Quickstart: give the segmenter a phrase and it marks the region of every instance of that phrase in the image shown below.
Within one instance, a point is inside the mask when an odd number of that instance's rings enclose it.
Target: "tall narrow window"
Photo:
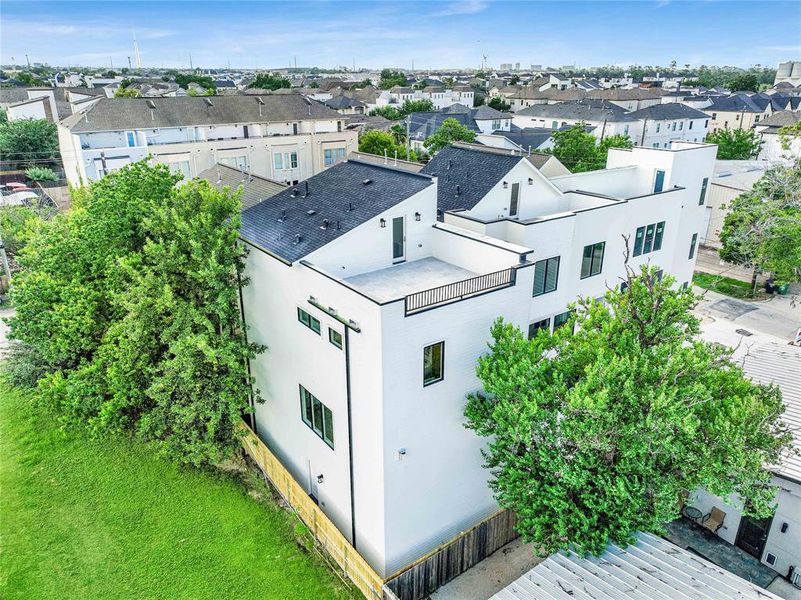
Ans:
[[[600,274],[602,268],[605,242],[600,242],[595,244],[589,245],[584,247],[581,271],[581,279]]]
[[[646,227],[645,226],[639,227],[636,231],[633,252],[633,256],[638,256],[642,254],[643,243],[645,232]]]
[[[705,199],[707,191],[708,184],[709,178],[705,177],[702,182],[701,190],[698,205],[705,205]]]
[[[136,144],[135,133],[133,132],[126,132],[127,141],[127,145],[130,147],[134,147]]]
[[[423,353],[423,385],[426,386],[444,380],[444,342],[439,342],[425,347]]]
[[[299,385],[302,421],[333,449],[334,447],[334,436],[333,415],[330,409],[301,385]]]
[[[535,264],[533,291],[533,296],[538,296],[546,293],[555,291],[557,287],[559,266],[560,262],[560,257],[555,257],[538,261]]]
[[[688,256],[688,259],[693,259],[695,254],[695,250],[697,241],[698,234],[694,233],[692,236],[691,243]]]
[[[643,247],[643,253],[650,253],[653,248],[653,244],[655,229],[655,224],[651,224],[647,226],[645,236]]]
[[[664,170],[656,170],[654,185],[654,193],[658,193],[662,191],[664,186],[665,172]]]
[[[520,187],[520,183],[512,183],[511,196],[509,214],[511,216],[516,216],[518,213]]]
[[[653,246],[653,251],[657,251],[661,249],[664,233],[665,226],[665,222],[660,222],[656,224],[656,231]]]

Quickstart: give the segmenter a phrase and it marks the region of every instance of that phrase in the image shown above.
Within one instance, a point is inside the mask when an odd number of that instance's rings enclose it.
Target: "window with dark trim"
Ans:
[[[692,236],[691,243],[688,256],[688,259],[692,259],[694,257],[698,234],[694,233]]]
[[[554,330],[555,330],[567,324],[570,319],[572,315],[573,311],[566,311],[566,312],[558,314],[554,317]]]
[[[701,190],[698,205],[700,206],[705,204],[705,199],[708,185],[709,177],[703,178]]]
[[[343,335],[336,330],[329,327],[328,334],[329,342],[337,348],[342,349],[343,347]]]
[[[640,227],[636,230],[633,251],[633,256],[638,256],[660,250],[662,245],[664,235],[665,221],[660,222]]]
[[[555,291],[557,287],[560,258],[559,256],[537,261],[535,264],[533,292],[534,297],[547,293]]]
[[[538,331],[543,329],[550,330],[550,318],[546,318],[539,321],[534,322],[530,323],[528,330],[528,338],[531,339],[537,335]]]
[[[298,306],[297,311],[298,320],[307,327],[319,335],[321,330],[320,325],[320,321],[304,310]]]
[[[425,347],[423,353],[423,385],[427,386],[440,381],[444,380],[444,341],[442,341]]]
[[[601,273],[603,261],[605,242],[598,243],[589,245],[584,247],[581,270],[581,280]]]
[[[333,449],[334,445],[333,418],[332,411],[301,385],[299,386],[301,409],[301,415],[303,422],[327,444]]]

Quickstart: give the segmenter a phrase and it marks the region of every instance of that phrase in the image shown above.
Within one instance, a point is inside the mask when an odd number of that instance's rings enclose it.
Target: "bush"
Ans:
[[[25,174],[28,179],[37,182],[54,182],[59,180],[58,176],[52,169],[45,167],[31,167],[25,171]]]
[[[40,216],[36,209],[22,206],[6,206],[0,208],[0,236],[2,236],[3,242],[9,255],[14,256],[18,254],[32,234],[32,231],[40,220]]]

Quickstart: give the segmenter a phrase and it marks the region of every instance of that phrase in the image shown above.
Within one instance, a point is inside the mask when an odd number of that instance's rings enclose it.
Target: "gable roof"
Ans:
[[[645,100],[650,99],[659,99],[665,94],[661,88],[632,88],[628,89],[622,88],[607,89],[593,90],[587,93],[587,98],[592,98],[613,101]]]
[[[524,158],[519,155],[513,155],[508,151],[504,151],[457,143],[440,150],[420,172],[437,177],[438,195],[438,209],[444,211],[472,209],[507,173]]]
[[[419,140],[426,139],[436,132],[442,125],[446,119],[454,119],[463,125],[476,132],[480,131],[475,122],[468,109],[467,113],[456,112],[446,113],[441,111],[412,113],[407,117],[409,125],[408,126],[410,137]]]
[[[244,210],[286,189],[287,185],[270,179],[246,173],[238,169],[221,164],[217,164],[198,174],[197,178],[207,181],[213,186],[220,189],[227,187],[235,191],[241,188],[240,201]]]
[[[494,135],[502,136],[526,150],[539,148],[543,144],[551,137],[554,131],[553,129],[541,127],[535,127],[525,128],[513,127],[511,131],[494,131]]]
[[[203,97],[143,98],[102,98],[84,113],[73,115],[61,123],[75,132],[114,131],[133,129],[150,129],[162,127],[183,127],[205,125],[263,123],[323,119],[337,120],[341,118],[339,114],[320,103],[297,94],[256,96],[238,95]]]
[[[629,113],[630,117],[639,119],[660,120],[689,119],[707,119],[710,117],[705,113],[691,107],[685,104],[676,102],[652,105]]]
[[[331,109],[342,109],[354,107],[365,107],[364,103],[357,99],[342,95],[334,96],[323,103]]]
[[[434,184],[432,177],[400,169],[349,159],[330,168],[243,211],[241,220],[240,237],[291,264],[340,237],[413,195]],[[307,189],[309,195],[303,196]]]
[[[712,98],[712,104],[704,109],[707,112],[747,112],[760,113],[764,112],[768,102],[763,103],[757,98],[753,98],[743,94],[736,94],[726,97]]]
[[[533,116],[543,118],[565,118],[574,120],[595,121],[634,121],[624,109],[617,105],[601,101],[590,101],[565,102],[554,104],[541,104],[530,106],[514,114],[524,116]]]
[[[470,111],[474,120],[487,120],[510,119],[512,115],[500,111],[487,105],[483,105]]]
[[[797,111],[782,110],[774,113],[770,116],[756,123],[755,126],[760,133],[777,134],[782,127],[794,125],[801,120],[801,112]]]

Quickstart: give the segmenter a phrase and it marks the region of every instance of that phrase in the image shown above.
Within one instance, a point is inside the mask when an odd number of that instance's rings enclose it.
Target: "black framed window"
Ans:
[[[557,287],[560,258],[559,256],[537,261],[535,265],[533,289],[533,296],[538,296],[547,293],[555,291]]]
[[[538,331],[543,329],[550,330],[550,317],[542,320],[530,323],[528,331],[528,338],[531,339],[537,335]]]
[[[573,311],[566,311],[566,312],[558,314],[554,317],[554,330],[555,330],[567,324],[571,317]]]
[[[581,280],[588,277],[598,275],[602,270],[605,242],[601,242],[590,245],[584,247],[581,271]]]
[[[301,415],[303,422],[333,449],[334,445],[333,418],[332,411],[301,385],[299,385],[301,409]]]
[[[704,205],[706,196],[709,178],[703,178],[701,190],[698,205]]]
[[[637,256],[657,251],[661,249],[664,236],[665,226],[665,221],[655,223],[640,227],[636,230],[633,251],[633,256]]]
[[[342,350],[343,344],[343,338],[342,334],[335,330],[329,327],[328,334],[329,342],[333,345]]]
[[[440,381],[444,380],[444,341],[442,341],[425,347],[423,353],[423,385],[427,386]]]
[[[651,224],[646,227],[646,231],[643,246],[643,253],[645,254],[650,253],[653,249],[653,243],[655,231],[655,224]]]
[[[299,321],[307,327],[319,335],[321,330],[320,325],[320,321],[314,317],[306,311],[299,307],[297,309],[297,316]]]
[[[656,224],[655,239],[654,237],[653,251],[657,251],[661,249],[664,233],[665,225],[664,221]]]
[[[696,233],[692,235],[692,236],[688,257],[688,259],[692,259],[694,257],[695,253],[696,246],[698,234]]]

